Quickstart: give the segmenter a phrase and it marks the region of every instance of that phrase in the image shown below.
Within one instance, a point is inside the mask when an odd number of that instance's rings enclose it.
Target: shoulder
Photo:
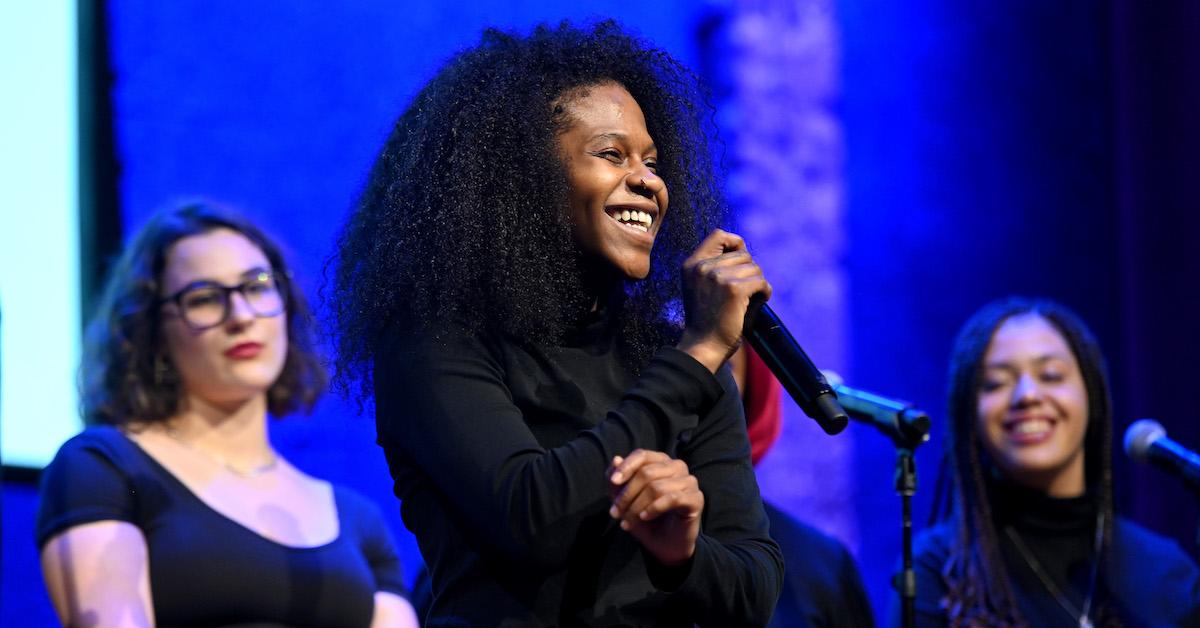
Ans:
[[[956,522],[952,518],[940,522],[915,534],[913,542],[913,563],[919,577],[928,577],[935,576],[940,581],[944,569],[954,550],[957,533]]]
[[[1119,561],[1155,565],[1164,570],[1180,570],[1197,573],[1197,566],[1176,541],[1147,529],[1139,524],[1123,517],[1117,517],[1114,524],[1113,537],[1114,557]]]
[[[500,335],[477,324],[473,325],[457,317],[452,317],[427,328],[395,322],[383,330],[376,351],[380,355],[394,354],[415,355],[458,350],[465,346],[481,345],[494,343]]]
[[[127,468],[130,454],[136,446],[118,429],[112,426],[93,426],[86,429],[64,442],[59,449],[55,457],[44,473],[51,474],[64,467],[71,468],[76,465],[98,462],[109,462],[118,470]]]
[[[357,520],[364,519],[381,518],[382,514],[377,504],[363,494],[349,487],[335,483],[330,483],[338,511],[339,519],[353,519]]]
[[[921,554],[936,556],[948,557],[956,535],[956,529],[953,519],[949,519],[937,523],[915,534],[914,539],[914,555]]]
[[[842,586],[846,579],[859,580],[858,567],[848,548],[839,540],[792,516],[764,499],[764,507],[770,526],[770,535],[779,545],[786,564],[786,575],[789,580],[800,579],[809,588],[825,590]]]
[[[914,536],[913,565],[916,584],[916,596],[915,605],[919,625],[945,625],[945,599],[950,586],[946,568],[954,550],[957,532],[956,521],[952,518],[925,529]],[[894,590],[890,596],[889,611],[888,615],[890,625],[899,625],[900,611],[901,606],[899,597]]]
[[[392,533],[376,503],[364,495],[348,487],[332,484],[338,510],[338,520],[344,536],[349,538],[370,566],[376,579],[376,590],[391,592],[407,598],[409,592],[404,585],[401,564]]]
[[[62,445],[52,462],[43,471],[40,484],[40,497],[36,535],[39,548],[53,536],[72,526],[104,520],[134,521],[137,495],[141,494],[136,479],[142,464],[136,457],[136,446],[114,427],[93,427],[85,430]]]
[[[131,442],[118,427],[107,425],[95,425],[86,427],[80,432],[66,441],[62,446],[63,450],[82,447],[96,447],[109,448]]]
[[[342,485],[331,483],[339,524],[344,530],[351,531],[359,537],[364,539],[368,539],[382,535],[390,537],[382,512],[377,503],[358,491]]]
[[[764,509],[769,519],[771,536],[780,544],[781,548],[792,548],[798,553],[802,552],[807,561],[819,562],[825,566],[850,555],[848,551],[839,540],[822,532],[785,512],[777,506],[764,500]]]
[[[1119,516],[1115,519],[1113,532],[1114,536],[1114,543],[1136,547],[1138,553],[1149,552],[1154,555],[1166,555],[1183,552],[1177,542],[1165,536],[1152,531],[1138,523],[1124,517]]]
[[[1106,577],[1116,596],[1128,614],[1138,617],[1148,625],[1196,625],[1200,618],[1200,569],[1175,541],[1153,532],[1134,522],[1120,517],[1115,520],[1112,553],[1112,565]]]
[[[394,323],[385,329],[376,348],[374,365],[377,380],[399,382],[403,384],[420,383],[447,371],[456,373],[463,370],[473,372],[482,369],[490,372],[495,371],[506,349],[513,345],[499,334],[475,328],[460,321],[448,320],[429,330]],[[376,393],[388,394],[391,389],[384,388]]]

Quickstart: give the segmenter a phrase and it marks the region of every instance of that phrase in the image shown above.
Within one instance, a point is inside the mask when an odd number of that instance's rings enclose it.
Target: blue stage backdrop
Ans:
[[[919,455],[918,530],[928,514],[942,446],[942,399],[949,344],[960,323],[984,301],[1010,293],[1051,296],[1077,309],[1095,328],[1113,366],[1120,430],[1137,414],[1157,413],[1184,441],[1200,446],[1200,429],[1189,426],[1183,407],[1155,403],[1162,385],[1130,366],[1197,351],[1200,340],[1193,331],[1173,347],[1169,331],[1200,317],[1196,297],[1179,301],[1142,283],[1149,272],[1165,291],[1194,276],[1198,255],[1183,234],[1196,234],[1195,189],[1180,184],[1197,152],[1196,124],[1180,108],[1164,111],[1154,105],[1179,95],[1142,74],[1157,59],[1160,29],[1191,59],[1162,80],[1185,78],[1198,49],[1186,36],[1200,34],[1195,11],[1085,1],[964,4],[947,0],[764,0],[740,2],[666,0],[650,6],[594,1],[564,9],[558,3],[519,1],[459,3],[195,2],[151,3],[108,1],[120,199],[127,232],[172,200],[198,194],[235,204],[287,243],[301,285],[318,304],[323,262],[393,120],[442,60],[492,26],[525,30],[540,21],[613,17],[675,54],[711,82],[737,221],[775,286],[777,309],[820,366],[836,368],[854,385],[914,400],[936,417],[933,440]],[[893,452],[884,438],[855,425],[838,438],[825,437],[788,401],[784,437],[759,470],[766,498],[845,541],[860,561],[877,617],[884,618],[900,544],[899,502],[892,488]],[[353,405],[330,396],[311,417],[283,419],[271,428],[278,447],[303,469],[361,490],[381,503],[401,541],[408,575],[420,566],[414,541],[403,529],[370,417],[356,417]],[[1139,469],[1137,498],[1121,502],[1134,517],[1185,540],[1197,517],[1193,506],[1173,523],[1162,504],[1192,502],[1167,479]],[[5,525],[5,598],[24,597],[22,612],[49,617],[32,550],[9,551],[29,538],[8,538],[24,525]],[[1172,151],[1142,123],[1152,115],[1179,124],[1189,149]],[[7,503],[6,520],[29,521],[33,500],[25,492]],[[1177,357],[1172,381],[1187,382],[1197,368]],[[1171,245],[1175,259],[1156,255],[1155,241]],[[1200,107],[1194,88],[1180,97]],[[0,624],[17,617],[0,607]],[[1157,208],[1164,218],[1144,222]]]

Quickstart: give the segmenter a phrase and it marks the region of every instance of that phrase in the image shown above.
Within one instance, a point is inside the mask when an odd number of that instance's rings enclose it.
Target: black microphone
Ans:
[[[832,435],[840,433],[848,423],[848,416],[837,400],[836,394],[825,378],[808,357],[761,295],[755,295],[751,301],[744,320],[743,336],[799,406],[805,414],[814,419],[826,433]]]
[[[1175,474],[1181,478],[1194,490],[1200,490],[1200,456],[1167,437],[1164,427],[1153,419],[1140,419],[1129,426],[1125,433],[1124,444],[1127,455],[1135,460],[1152,464]]]
[[[836,393],[841,404],[852,419],[869,424],[890,438],[898,446],[913,449],[918,445],[928,441],[931,422],[929,415],[908,402],[885,397],[844,385],[843,380],[837,373],[826,370],[824,374]]]

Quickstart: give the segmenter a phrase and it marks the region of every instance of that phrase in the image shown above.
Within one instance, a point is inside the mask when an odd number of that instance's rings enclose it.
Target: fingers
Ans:
[[[703,511],[704,501],[704,495],[693,481],[693,486],[685,490],[674,491],[661,496],[643,508],[639,508],[636,502],[628,512],[637,513],[636,517],[641,521],[652,521],[669,512],[673,512],[684,519],[697,519]]]
[[[681,478],[673,478],[649,482],[622,513],[620,527],[627,531],[640,522],[652,522],[667,513],[672,513],[684,520],[691,520],[699,517],[704,503],[703,496],[694,477],[689,475]]]
[[[615,457],[609,471],[610,484],[615,493],[609,515],[622,520],[621,527],[627,530],[637,521],[651,521],[670,511],[674,511],[685,518],[698,517],[703,507],[703,497],[696,478],[690,474],[686,463],[659,452],[644,450],[635,450],[627,458]]]
[[[747,251],[742,250],[722,254],[716,257],[697,261],[688,268],[685,264],[684,272],[691,275],[692,283],[721,288],[733,294],[747,296],[762,291],[769,294],[770,287],[761,268],[751,257]]]
[[[707,236],[688,259],[688,261],[712,258],[728,252],[742,251],[746,249],[744,240],[736,234],[717,229]]]
[[[611,482],[616,485],[622,485],[642,466],[649,463],[668,461],[672,459],[664,453],[652,450],[636,449],[626,457],[614,456],[613,462],[609,468],[608,475]]]
[[[763,292],[769,297],[770,286],[766,283],[762,269],[753,259],[746,247],[743,239],[735,234],[717,230],[706,238],[683,265],[684,275],[690,275],[691,283],[742,288],[734,291],[744,294],[743,290],[753,290],[747,294]]]

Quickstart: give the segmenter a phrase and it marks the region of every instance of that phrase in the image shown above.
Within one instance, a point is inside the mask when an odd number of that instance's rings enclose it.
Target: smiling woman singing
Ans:
[[[431,626],[694,625],[765,625],[780,589],[782,570],[779,549],[768,535],[738,396],[725,362],[737,346],[749,298],[771,289],[739,237],[716,229],[725,208],[714,182],[703,120],[709,115],[690,74],[665,54],[604,23],[589,29],[541,27],[525,38],[489,30],[479,45],[456,56],[423,89],[397,122],[341,240],[333,305],[340,337],[339,382],[374,396],[379,441],[387,456],[405,523],[416,535],[432,574]]]

